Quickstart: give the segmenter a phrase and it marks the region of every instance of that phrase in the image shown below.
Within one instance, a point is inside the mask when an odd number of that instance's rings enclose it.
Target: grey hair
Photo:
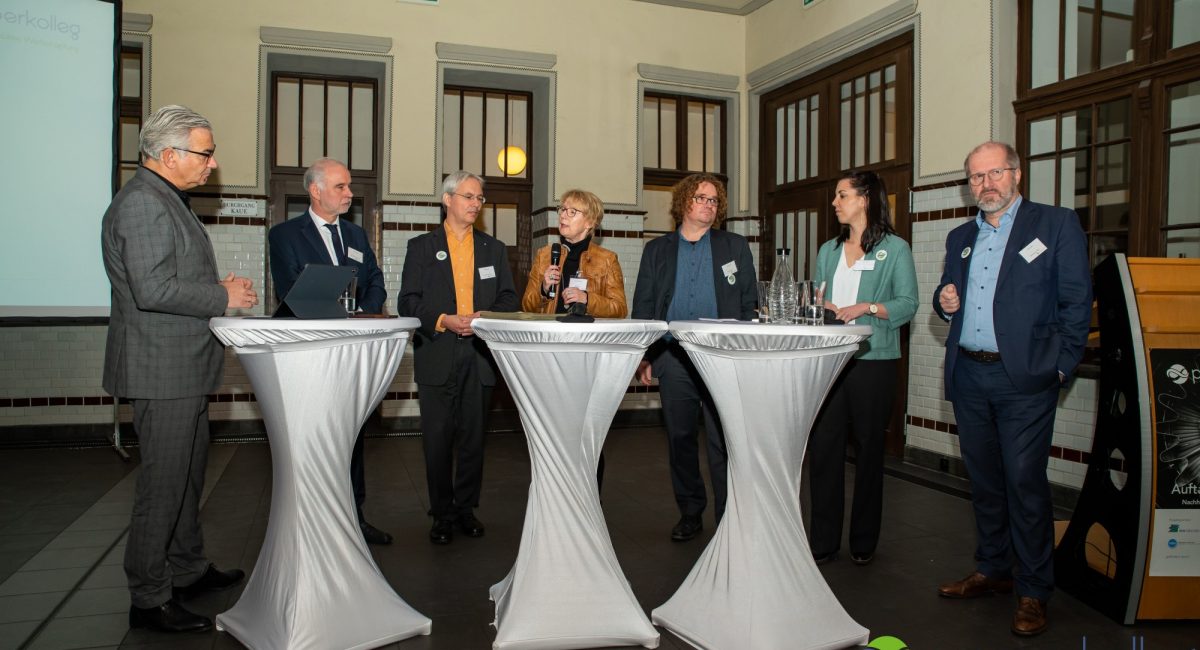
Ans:
[[[485,182],[482,177],[473,173],[463,170],[459,170],[447,176],[443,183],[443,194],[454,194],[462,183],[469,179],[474,179],[480,184],[481,190],[484,186]]]
[[[306,191],[315,183],[323,187],[327,168],[335,165],[346,166],[341,161],[331,158],[319,158],[310,165],[306,170],[303,177],[303,186]]]
[[[202,129],[212,130],[210,122],[205,118],[192,110],[180,105],[167,105],[160,108],[152,114],[143,126],[140,136],[139,148],[145,158],[160,160],[162,150],[170,148],[188,149],[191,130]]]
[[[1020,169],[1021,164],[1019,155],[1013,146],[1007,143],[989,140],[975,147],[969,152],[964,160],[963,165],[964,172],[970,176],[969,161],[971,157],[985,148],[998,147],[1004,150],[1006,158],[1006,163],[1008,167]]]

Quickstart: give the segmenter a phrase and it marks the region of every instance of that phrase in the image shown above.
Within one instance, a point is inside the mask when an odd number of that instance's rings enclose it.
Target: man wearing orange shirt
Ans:
[[[473,228],[485,201],[482,177],[460,170],[444,179],[442,199],[445,215],[442,225],[410,241],[404,263],[398,307],[399,315],[418,318],[422,323],[414,335],[415,380],[417,384],[430,506],[429,514],[434,518],[429,540],[435,544],[449,544],[456,526],[466,536],[482,537],[486,529],[473,513],[479,502],[483,461],[483,425],[498,372],[484,342],[473,335],[471,324],[481,310],[516,311],[519,307],[504,243]]]

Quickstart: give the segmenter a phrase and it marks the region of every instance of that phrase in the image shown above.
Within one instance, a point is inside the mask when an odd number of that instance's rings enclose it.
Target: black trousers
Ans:
[[[444,385],[420,384],[418,393],[421,416],[422,441],[425,458],[430,508],[429,513],[436,519],[455,519],[460,513],[468,514],[478,507],[482,481],[484,442],[483,428],[492,388],[481,383],[478,371],[479,359],[469,336],[456,341],[449,381]]]
[[[1013,385],[1001,362],[981,363],[960,355],[956,363],[953,377],[955,398],[953,404],[962,455],[970,480],[972,501],[975,517],[977,544],[975,555],[977,570],[990,577],[1014,576],[1017,595],[1049,600],[1054,588],[1053,549],[1053,507],[1047,472],[1059,391],[1057,386],[1031,394],[1022,392]]]
[[[707,504],[706,491],[699,463],[698,424],[702,412],[705,424],[708,462],[713,491],[715,520],[719,522],[725,510],[727,491],[727,454],[723,432],[712,396],[686,353],[678,343],[672,343],[654,362],[654,373],[659,379],[661,405],[667,431],[670,473],[676,501],[681,514],[687,516],[700,516]]]
[[[206,470],[210,438],[207,396],[173,399],[131,399],[141,460],[124,560],[124,566],[133,605],[142,608],[156,607],[172,597],[172,587],[189,585],[199,579],[208,567],[198,511]]]
[[[811,504],[810,538],[813,555],[823,555],[839,550],[842,536],[844,507],[846,447],[848,439],[854,446],[856,454],[855,480],[849,535],[849,551],[858,554],[874,554],[880,533],[883,498],[882,492],[885,431],[892,409],[896,378],[896,360],[852,360],[834,383],[818,416],[808,443],[809,477]]]
[[[359,432],[354,445],[351,459],[350,474],[358,519],[360,523],[364,523],[363,506],[366,498],[365,483],[364,454],[364,442],[366,425]]]

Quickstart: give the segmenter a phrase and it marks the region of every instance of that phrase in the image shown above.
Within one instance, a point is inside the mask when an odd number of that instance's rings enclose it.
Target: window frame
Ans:
[[[726,98],[717,98],[698,95],[666,92],[659,90],[646,89],[642,94],[640,111],[644,111],[646,98],[674,101],[676,105],[675,118],[675,155],[677,164],[677,168],[668,168],[643,166],[643,185],[664,186],[672,186],[693,173],[711,173],[728,186],[728,136],[729,102]],[[720,106],[720,116],[718,132],[720,151],[720,155],[714,157],[717,169],[708,171],[687,169],[688,149],[687,108],[688,102],[699,102],[706,106],[715,105]],[[662,131],[660,126],[658,143],[659,151],[658,158],[661,162]],[[661,124],[661,102],[658,113]]]
[[[1018,16],[1018,79],[1017,98],[1014,102],[1016,147],[1022,159],[1022,176],[1029,178],[1029,124],[1036,119],[1125,96],[1131,99],[1131,124],[1130,167],[1137,171],[1131,175],[1129,231],[1126,254],[1133,256],[1161,256],[1165,254],[1164,230],[1165,210],[1169,189],[1164,175],[1167,153],[1163,137],[1168,102],[1167,88],[1200,77],[1200,42],[1176,48],[1170,48],[1174,4],[1166,1],[1156,16],[1150,0],[1135,0],[1133,29],[1135,36],[1133,60],[1128,62],[1031,89],[1031,13],[1033,0],[1020,0]],[[1092,241],[1089,235],[1088,245],[1091,252]],[[1095,174],[1093,158],[1091,174]]]

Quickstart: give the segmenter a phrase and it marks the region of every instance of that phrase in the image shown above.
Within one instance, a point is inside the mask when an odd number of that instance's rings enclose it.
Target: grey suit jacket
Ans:
[[[228,303],[227,291],[221,286],[211,242],[201,222],[164,180],[141,166],[133,178],[117,193],[102,220],[102,248],[104,263],[111,286],[111,308],[102,387],[113,396],[144,399],[171,399],[204,395],[215,391],[220,383],[224,347],[208,329],[208,318],[222,315]]]

